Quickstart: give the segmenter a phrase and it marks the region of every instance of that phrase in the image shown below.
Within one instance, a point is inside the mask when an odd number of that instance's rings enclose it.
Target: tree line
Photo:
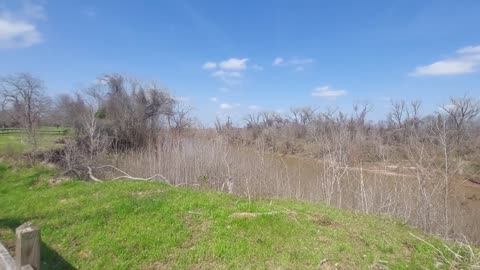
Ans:
[[[243,118],[243,125],[236,127],[228,117],[224,122],[217,118],[215,125],[216,134],[224,136],[232,143],[261,147],[268,150],[285,154],[302,154],[322,158],[337,141],[343,138],[341,148],[350,163],[383,161],[387,155],[391,158],[406,159],[408,154],[403,146],[414,139],[422,141],[438,142],[434,137],[443,129],[450,149],[458,155],[475,155],[480,152],[478,138],[480,123],[478,117],[480,113],[480,101],[476,98],[465,95],[458,97],[452,97],[434,113],[422,114],[422,101],[416,100],[409,102],[402,100],[391,101],[390,110],[385,119],[375,122],[367,120],[374,106],[369,103],[358,103],[353,105],[353,113],[347,114],[336,108],[329,108],[325,111],[309,106],[291,108],[285,115],[269,111],[250,113]],[[42,81],[27,73],[20,73],[0,78],[0,88],[2,100],[0,123],[3,127],[22,127],[33,145],[37,144],[36,131],[40,125],[60,126],[71,128],[78,144],[87,149],[90,156],[107,148],[117,151],[146,147],[158,147],[159,143],[165,143],[165,136],[158,135],[167,132],[179,136],[196,125],[190,108],[177,100],[167,90],[154,83],[147,83],[119,74],[101,75],[96,83],[73,94],[61,94],[55,97],[49,97],[46,93],[46,87]]]

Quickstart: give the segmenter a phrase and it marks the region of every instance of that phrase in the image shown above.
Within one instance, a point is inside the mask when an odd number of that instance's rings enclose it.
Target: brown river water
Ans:
[[[253,189],[256,196],[269,196],[292,197],[303,200],[326,202],[337,207],[368,213],[392,216],[406,223],[423,229],[427,232],[458,239],[466,239],[477,244],[480,243],[480,185],[461,179],[451,180],[455,183],[450,185],[448,191],[449,195],[446,197],[442,177],[432,177],[428,180],[413,167],[404,168],[393,165],[385,165],[350,167],[336,164],[332,162],[292,156],[282,156],[274,154],[253,154],[249,151],[246,155],[257,162],[264,163],[261,167],[251,163],[250,169],[254,171],[259,167],[270,173],[253,173],[263,176],[264,185],[259,187],[252,183],[238,181],[236,193],[242,193],[249,196]],[[241,179],[248,179],[248,177],[237,175]]]

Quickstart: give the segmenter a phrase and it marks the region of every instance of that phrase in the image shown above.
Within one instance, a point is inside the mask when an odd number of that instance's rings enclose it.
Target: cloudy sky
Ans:
[[[25,71],[44,79],[50,93],[74,92],[91,83],[98,75],[114,72],[133,76],[149,81],[156,81],[171,90],[176,97],[193,107],[199,118],[209,124],[218,116],[232,115],[236,119],[251,111],[266,110],[285,112],[292,106],[309,105],[322,109],[337,106],[349,112],[353,103],[367,101],[375,104],[372,118],[380,118],[386,111],[390,99],[424,99],[425,111],[433,110],[450,96],[469,94],[480,98],[480,1],[404,0],[378,1],[315,1],[257,0],[231,1],[222,0],[122,1],[0,0],[0,75]]]

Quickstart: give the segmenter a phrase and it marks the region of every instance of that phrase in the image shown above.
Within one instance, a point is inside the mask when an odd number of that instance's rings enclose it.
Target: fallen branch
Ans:
[[[111,179],[111,181],[115,180],[124,179],[134,180],[143,181],[150,181],[158,177],[159,177],[163,180],[168,184],[170,184],[168,180],[162,175],[160,174],[156,174],[148,178],[135,177],[116,167],[111,165],[102,165],[104,166],[95,167],[92,169],[91,167],[87,166],[89,178],[94,181],[97,182],[103,182],[105,181],[99,179],[93,175],[93,169],[97,169],[110,168],[119,172],[123,174],[123,175]]]
[[[254,218],[260,216],[271,216],[275,215],[286,214],[290,216],[295,216],[297,212],[293,211],[287,210],[285,211],[280,211],[260,212],[238,212],[234,213],[229,216],[231,218]]]
[[[103,181],[97,178],[93,175],[92,168],[89,166],[87,166],[89,178],[94,181],[97,182],[103,182]]]

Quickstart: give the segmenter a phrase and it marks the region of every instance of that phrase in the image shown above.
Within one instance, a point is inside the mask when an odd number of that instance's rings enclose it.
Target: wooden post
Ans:
[[[16,252],[15,257],[16,265],[18,269],[25,269],[22,267],[30,265],[34,270],[40,270],[40,228],[36,225],[29,223],[25,223],[16,229]]]

